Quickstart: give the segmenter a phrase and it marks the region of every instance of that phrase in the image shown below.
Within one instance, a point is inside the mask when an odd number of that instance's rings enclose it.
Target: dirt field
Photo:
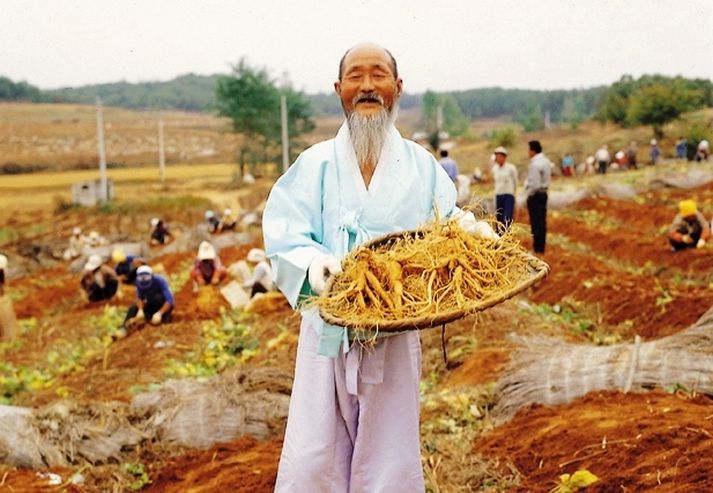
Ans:
[[[713,488],[713,401],[689,388],[660,389],[649,393],[594,392],[565,405],[552,408],[539,405],[522,410],[510,421],[494,428],[490,413],[497,399],[492,386],[505,369],[514,346],[507,335],[547,334],[583,344],[606,344],[631,340],[638,334],[648,341],[676,333],[694,323],[713,303],[713,246],[673,254],[662,236],[681,198],[695,197],[706,217],[713,215],[713,182],[691,190],[668,188],[646,191],[631,199],[590,198],[550,213],[547,260],[553,270],[547,279],[534,289],[485,313],[450,324],[447,331],[449,370],[444,365],[439,331],[423,331],[424,362],[422,388],[422,457],[429,491],[551,491],[559,475],[586,468],[601,478],[586,491],[707,491]],[[127,234],[135,240],[146,236],[148,219],[158,213],[183,229],[201,221],[204,208],[230,205],[241,210],[256,206],[266,196],[269,182],[252,189],[231,190],[210,183],[210,173],[177,183],[167,189],[151,188],[162,200],[146,203],[139,192],[124,195],[123,209],[59,211],[25,200],[26,210],[17,216],[2,216],[0,249],[23,267],[7,284],[21,327],[19,342],[0,346],[0,389],[8,404],[38,407],[65,398],[80,402],[130,401],[134,396],[170,378],[191,377],[193,371],[215,371],[208,348],[211,323],[221,320],[221,298],[213,291],[204,295],[214,303],[199,305],[184,274],[194,252],[151,250],[152,264],[161,264],[173,285],[179,305],[174,323],[144,330],[112,343],[107,337],[121,319],[134,293],[123,289],[124,297],[105,303],[87,303],[78,292],[78,277],[65,262],[52,260],[47,249],[33,255],[32,245],[64,245],[70,227],[80,223],[115,239]],[[273,489],[282,438],[279,434],[263,440],[246,436],[202,450],[183,450],[146,443],[131,452],[131,462],[143,466],[149,479],[142,492],[269,492]],[[299,320],[282,299],[275,298],[249,313],[239,313],[240,341],[252,349],[229,361],[229,366],[273,368],[292,373]],[[61,476],[62,485],[52,485],[34,469],[0,467],[0,491],[30,492],[53,491],[130,491],[131,480],[118,463],[93,466],[79,463],[68,469],[50,469]],[[219,252],[226,265],[244,258],[249,248],[260,244],[259,230],[252,230],[249,242],[224,248]],[[521,209],[517,214],[523,246],[529,247],[527,216]],[[573,183],[558,178],[553,188],[569,187]],[[79,472],[85,481],[70,485],[70,477]],[[6,200],[10,191],[0,189],[0,200]],[[638,175],[607,175],[608,180]]]

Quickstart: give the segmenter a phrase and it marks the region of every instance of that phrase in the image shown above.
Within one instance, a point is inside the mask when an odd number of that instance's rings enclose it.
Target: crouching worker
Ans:
[[[139,266],[144,265],[146,263],[142,258],[131,255],[127,255],[122,249],[115,249],[112,253],[112,259],[115,264],[115,272],[119,280],[124,284],[134,285],[136,277],[136,272]]]
[[[252,276],[243,283],[243,288],[251,289],[250,297],[254,297],[257,293],[265,293],[273,289],[272,270],[266,258],[264,250],[255,248],[250,250],[247,256],[247,261],[254,265]]]
[[[174,305],[174,299],[167,282],[162,276],[154,275],[150,265],[141,265],[136,272],[136,282],[137,304],[130,306],[123,324],[124,331],[119,333],[120,338],[128,333],[141,327],[147,320],[153,325],[158,325],[164,322],[170,322]]]
[[[81,287],[86,293],[89,301],[93,302],[110,299],[116,294],[119,282],[115,272],[108,266],[104,265],[101,256],[97,255],[91,255],[86,263],[84,267],[84,274],[81,280]]]
[[[684,200],[679,203],[679,212],[675,217],[668,231],[668,236],[669,242],[673,251],[677,251],[690,248],[699,248],[705,245],[711,236],[711,230],[704,216],[697,209],[696,203],[692,200]]]
[[[166,224],[161,219],[157,218],[152,218],[150,222],[152,229],[151,235],[150,239],[151,245],[164,245],[171,241],[172,236]]]
[[[223,212],[219,225],[220,232],[235,231],[236,226],[237,222],[233,216],[231,208],[226,208]]]
[[[227,270],[223,265],[212,244],[206,241],[202,241],[199,246],[198,253],[190,272],[190,276],[193,283],[193,288],[195,292],[200,286],[211,285],[217,285],[227,277]]]

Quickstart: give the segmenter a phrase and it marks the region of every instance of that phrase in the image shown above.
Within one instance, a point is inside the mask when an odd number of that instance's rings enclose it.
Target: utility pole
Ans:
[[[108,200],[108,187],[106,169],[106,158],[104,138],[104,131],[101,99],[97,95],[96,100],[97,130],[97,137],[99,157],[100,181],[100,193],[99,197],[101,202],[104,202]]]
[[[284,174],[289,166],[289,153],[288,130],[287,108],[286,97],[285,95],[282,95],[280,100],[281,102],[281,128],[282,150],[282,170]]]
[[[163,185],[165,178],[165,161],[164,138],[164,123],[161,115],[159,112],[158,129],[158,134],[159,156],[159,164],[160,180]]]

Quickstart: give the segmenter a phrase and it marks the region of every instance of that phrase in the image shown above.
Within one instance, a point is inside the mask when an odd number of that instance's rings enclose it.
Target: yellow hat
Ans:
[[[115,249],[112,253],[112,258],[113,262],[118,263],[122,262],[126,260],[126,254],[120,249]]]
[[[691,200],[684,200],[679,202],[678,206],[680,215],[685,217],[690,216],[696,214],[697,210],[695,201]]]

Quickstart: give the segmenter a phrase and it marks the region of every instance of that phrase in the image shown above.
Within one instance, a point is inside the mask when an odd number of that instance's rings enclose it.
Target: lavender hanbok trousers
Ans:
[[[420,456],[419,419],[419,391],[421,347],[417,330],[378,340],[375,348],[368,351],[354,343],[346,355],[341,350],[338,357],[331,358],[317,354],[318,334],[303,318],[299,339],[294,380],[287,425],[275,493],[419,493],[425,490]]]

